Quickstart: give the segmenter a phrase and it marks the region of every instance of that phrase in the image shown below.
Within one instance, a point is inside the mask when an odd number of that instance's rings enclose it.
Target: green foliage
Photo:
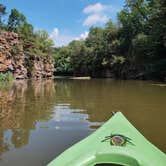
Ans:
[[[165,58],[166,47],[164,47],[163,40],[165,34],[166,24],[166,3],[161,0],[151,0],[147,1],[139,0],[127,0],[125,8],[120,12],[118,16],[120,27],[119,31],[120,35],[120,39],[121,47],[125,56],[126,56],[127,62],[123,71],[128,75],[132,75],[128,70],[133,71],[132,74],[139,75],[144,75],[144,78],[159,78],[163,80],[166,78],[166,73],[163,67],[165,63],[166,57]]]
[[[7,28],[9,31],[13,31],[17,32],[18,27],[26,23],[26,17],[16,9],[12,9],[10,14],[9,17],[8,21]]]
[[[11,82],[14,78],[12,73],[10,72],[6,72],[8,73],[0,73],[0,83],[9,82]]]
[[[60,70],[64,72],[64,68],[62,67],[62,63],[59,63],[59,59],[57,58],[60,58],[60,62],[63,61],[63,67],[64,65],[66,57],[70,59],[70,61],[67,61],[67,68],[68,66],[70,70],[65,70],[65,72],[72,71],[74,75],[89,75],[99,73],[104,69],[111,69],[114,65],[119,63],[119,61],[112,63],[115,56],[118,56],[117,60],[118,58],[120,54],[119,47],[120,43],[117,37],[118,37],[118,28],[111,23],[113,22],[108,22],[105,28],[93,27],[90,28],[89,34],[86,40],[72,41],[64,50],[64,47],[58,49],[57,54],[55,60],[55,70],[60,72]],[[121,59],[125,59],[122,56]]]
[[[103,58],[105,55],[105,46],[104,33],[104,29],[97,27],[95,27],[90,28],[89,34],[85,42],[86,46],[92,50],[90,55],[89,55],[91,60],[91,64],[92,72],[100,70],[102,66],[102,62]]]
[[[103,71],[109,69],[116,77],[125,78],[137,78],[152,79],[154,78],[163,80],[166,79],[166,56],[165,58],[166,50],[166,9],[166,5],[165,1],[159,0],[150,0],[146,1],[140,0],[126,0],[124,8],[118,13],[118,25],[114,25],[110,20],[104,28],[96,27],[90,27],[89,34],[85,41],[75,41],[71,42],[65,49],[61,47],[58,51],[59,56],[56,57],[55,61],[59,61],[59,57],[61,60],[69,57],[70,61],[63,61],[63,63],[67,63],[70,68],[72,67],[73,73],[87,73],[90,75],[97,75]],[[59,67],[58,63],[54,66],[60,71],[63,68],[57,68]]]
[[[54,45],[53,41],[50,39],[48,33],[44,30],[39,30],[34,32],[33,27],[31,24],[25,23],[24,24],[20,26],[17,30],[17,32],[19,35],[22,42],[24,51],[28,53],[29,54],[33,55],[34,57],[38,56],[42,57],[46,57],[50,59],[53,55],[53,51]]]
[[[23,46],[23,50],[29,54],[36,57],[37,56],[46,57],[50,58],[51,55],[52,57],[53,47],[54,45],[52,40],[50,39],[48,34],[46,31],[42,30],[36,31],[34,33],[34,29],[33,26],[26,21],[26,17],[16,9],[12,9],[8,21],[7,28],[9,31],[13,31],[17,33],[19,33],[18,34]]]
[[[35,33],[35,40],[34,42],[35,48],[39,50],[44,53],[51,53],[53,50],[54,43],[53,42],[49,37],[48,33],[44,30],[40,30],[36,32]]]
[[[0,90],[5,90],[9,88],[13,85],[14,77],[12,73],[10,72],[6,72],[8,73],[0,73]]]
[[[20,25],[17,29],[17,33],[18,33],[23,45],[24,50],[27,50],[28,48],[33,46],[34,44],[33,45],[34,41],[34,37],[33,26],[30,24],[26,22],[24,24]]]
[[[114,56],[113,54],[112,58],[112,62],[110,62],[114,65],[115,64],[123,64],[125,62],[125,58],[122,56]]]
[[[149,43],[148,36],[142,33],[140,33],[133,39],[132,40],[132,47],[133,63],[139,64],[143,64],[147,62],[148,61],[148,57],[147,55],[149,51],[148,49]]]
[[[74,74],[77,75],[81,75],[79,74],[83,75],[85,74],[85,75],[90,71],[91,63],[92,59],[91,54],[92,53],[90,49],[86,46],[84,41],[80,40],[81,41],[74,41],[69,44],[69,47],[71,51],[70,50],[71,63],[73,71]]]
[[[68,73],[72,72],[72,68],[71,61],[70,52],[71,50],[67,47],[63,47],[60,49],[56,49],[55,52],[54,56],[55,66],[54,64],[55,68],[55,72],[59,73],[57,72],[64,73]]]

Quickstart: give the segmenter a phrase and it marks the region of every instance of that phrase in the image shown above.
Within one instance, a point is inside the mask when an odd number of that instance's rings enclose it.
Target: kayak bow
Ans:
[[[102,164],[112,164],[126,166],[166,166],[166,155],[153,145],[128,121],[121,112],[117,112],[116,114],[101,127],[89,136],[83,140],[74,145],[52,161],[48,166],[99,166]]]

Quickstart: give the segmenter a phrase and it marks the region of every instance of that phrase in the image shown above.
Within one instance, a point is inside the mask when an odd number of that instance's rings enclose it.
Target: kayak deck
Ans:
[[[124,116],[121,112],[118,112],[109,120],[101,127],[89,136],[73,146],[64,152],[58,157],[48,164],[48,166],[100,166],[100,164],[106,164],[106,166],[111,163],[116,165],[131,166],[166,166],[166,155],[153,145],[142,135],[139,132]],[[118,139],[114,143],[122,141],[120,139],[124,137],[125,142],[118,146],[112,145],[114,136]]]

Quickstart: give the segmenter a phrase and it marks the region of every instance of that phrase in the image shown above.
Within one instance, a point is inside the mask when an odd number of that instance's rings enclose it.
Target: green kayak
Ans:
[[[130,166],[166,166],[166,155],[162,152],[156,147],[147,140],[124,116],[121,112],[117,112],[114,116],[92,134],[83,140],[78,143],[74,145],[52,161],[48,166],[103,166],[101,165],[109,166],[113,165]]]

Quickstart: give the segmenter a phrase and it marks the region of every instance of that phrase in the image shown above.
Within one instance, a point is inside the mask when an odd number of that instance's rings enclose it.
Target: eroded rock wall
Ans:
[[[13,73],[15,78],[18,79],[18,78],[22,79],[23,78],[27,78],[27,70],[24,64],[25,64],[25,55],[24,55],[22,47],[20,43],[19,44],[18,36],[16,33],[12,32],[2,32],[0,35],[0,72],[1,72],[5,73],[10,71],[11,72]]]
[[[54,67],[52,60],[48,60],[47,58],[37,58],[40,60],[36,60],[36,58],[33,62],[32,74],[31,77],[34,78],[47,78],[47,77],[51,78],[53,77]]]
[[[20,41],[19,40],[18,34],[17,34],[13,32],[1,32],[0,35],[0,72],[6,73],[7,72],[12,72],[15,78],[18,79],[24,79],[29,77],[38,79],[41,78],[48,78],[46,77],[52,78],[53,76],[54,69],[53,60],[49,57],[40,57],[40,55],[33,55],[33,56],[28,54],[28,55],[24,52],[23,47]]]

